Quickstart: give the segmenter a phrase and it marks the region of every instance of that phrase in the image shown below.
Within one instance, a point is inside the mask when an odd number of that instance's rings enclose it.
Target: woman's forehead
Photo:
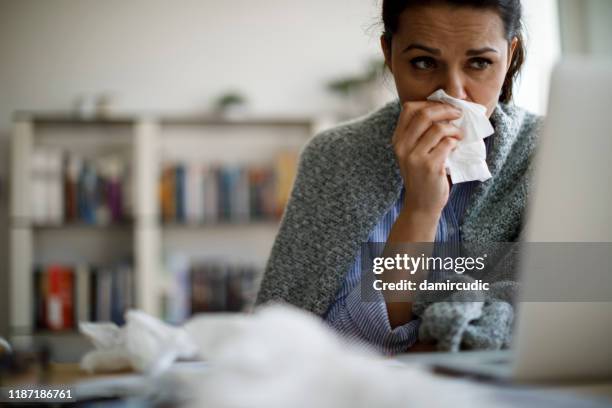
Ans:
[[[440,48],[462,45],[468,48],[473,47],[492,46],[504,41],[504,28],[502,20],[494,10],[488,9],[479,9],[468,7],[434,6],[408,8],[401,14],[397,32],[394,37],[406,45],[411,42],[425,43],[429,46]]]

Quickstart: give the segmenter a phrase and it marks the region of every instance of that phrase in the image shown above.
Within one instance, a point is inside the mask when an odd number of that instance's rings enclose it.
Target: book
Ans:
[[[175,179],[174,186],[176,213],[175,217],[177,222],[182,223],[186,222],[186,196],[186,183],[185,166],[181,164],[175,165]]]
[[[131,266],[125,263],[121,263],[113,269],[111,277],[112,281],[111,304],[111,320],[118,325],[123,325],[125,322],[125,312],[129,309],[134,306],[133,301],[133,272]]]
[[[251,219],[250,198],[249,173],[247,167],[237,168],[235,191],[232,216],[234,220],[240,222],[246,222]]]
[[[79,218],[78,203],[78,181],[81,170],[82,162],[78,156],[69,154],[66,154],[64,158],[64,202],[65,208],[64,213],[65,215],[64,220],[68,222],[74,222]]]
[[[76,280],[76,322],[86,322],[91,320],[91,305],[92,304],[90,288],[91,284],[91,276],[92,272],[90,269],[89,265],[82,263],[77,266],[75,270]]]
[[[210,223],[218,222],[219,218],[219,186],[218,180],[219,166],[215,165],[210,165],[205,169],[204,174],[204,221]]]
[[[89,224],[96,224],[97,193],[98,183],[96,170],[92,163],[86,162],[82,167],[78,185],[78,207],[81,220]]]
[[[47,329],[46,316],[47,316],[46,307],[48,295],[48,282],[47,275],[45,272],[44,267],[35,266],[33,278],[34,286],[33,290],[34,294],[33,298],[34,302],[34,327],[37,329]]]
[[[159,188],[160,192],[161,211],[162,219],[166,222],[171,222],[175,221],[175,202],[176,198],[175,189],[175,172],[172,166],[166,165],[162,171],[162,175]]]
[[[191,315],[191,305],[189,296],[190,288],[190,265],[189,258],[182,254],[174,253],[167,256],[165,263],[167,272],[169,276],[165,311],[165,316],[167,321],[174,324],[179,324],[185,321]]]
[[[283,151],[277,155],[276,164],[276,170],[275,174],[276,178],[276,216],[280,218],[288,201],[296,174],[298,156],[295,151]]]
[[[62,150],[57,149],[53,149],[49,148],[44,150],[46,158],[46,197],[45,201],[46,207],[46,218],[45,222],[49,224],[61,224],[64,220],[64,197],[63,166],[64,162]]]
[[[123,163],[120,157],[115,154],[111,154],[97,158],[97,166],[99,170],[99,185],[101,186],[98,203],[98,207],[97,222],[104,224],[111,222],[120,222],[124,220],[124,211],[122,184],[122,175],[124,174]]]
[[[212,300],[211,290],[207,280],[206,266],[200,266],[196,268],[192,268],[190,275],[190,309],[193,314],[209,311]]]
[[[97,290],[95,307],[96,309],[96,321],[103,322],[111,322],[111,317],[112,285],[112,271],[106,267],[102,267],[96,273],[96,292]]]
[[[47,280],[46,317],[46,328],[53,330],[59,330],[74,328],[74,282],[72,270],[68,267],[54,264],[47,267]]]
[[[30,212],[33,223],[40,224],[46,223],[47,219],[47,205],[46,170],[46,153],[42,148],[38,148],[33,151],[31,157],[30,173],[31,187],[30,193],[31,201]]]
[[[204,169],[197,163],[191,163],[186,165],[185,184],[185,202],[186,222],[194,224],[200,223],[204,221]]]

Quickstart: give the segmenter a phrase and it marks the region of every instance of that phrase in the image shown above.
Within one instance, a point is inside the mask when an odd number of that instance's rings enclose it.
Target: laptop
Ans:
[[[400,362],[419,362],[431,365],[439,372],[519,382],[555,382],[612,379],[612,253],[612,154],[612,60],[596,60],[583,57],[562,61],[553,72],[548,113],[538,147],[532,195],[527,211],[526,243],[548,243],[548,248],[580,248],[599,251],[607,251],[610,262],[600,267],[573,265],[569,256],[569,262],[551,262],[544,264],[536,249],[521,252],[519,276],[521,290],[511,350],[497,351],[469,351],[457,353],[432,353],[408,354],[397,357]]]

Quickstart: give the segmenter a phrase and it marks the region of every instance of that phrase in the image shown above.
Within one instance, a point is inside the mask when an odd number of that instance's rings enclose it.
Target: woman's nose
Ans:
[[[448,95],[458,99],[464,100],[467,99],[467,92],[466,94],[463,78],[462,80],[461,75],[453,73],[449,73],[445,81],[443,88]]]

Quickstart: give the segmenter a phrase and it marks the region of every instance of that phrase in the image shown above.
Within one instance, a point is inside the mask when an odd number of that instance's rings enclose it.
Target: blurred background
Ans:
[[[299,150],[317,131],[376,109],[395,96],[393,80],[384,72],[378,38],[381,32],[379,0],[311,0],[306,2],[281,0],[218,2],[203,0],[0,0],[0,334],[23,342],[60,340],[67,350],[80,320],[111,320],[121,323],[123,309],[136,306],[178,324],[195,312],[246,310],[252,301],[292,183]],[[565,55],[612,54],[612,2],[605,0],[523,0],[529,57],[515,94],[515,103],[539,114],[546,113],[549,77],[555,62]]]

